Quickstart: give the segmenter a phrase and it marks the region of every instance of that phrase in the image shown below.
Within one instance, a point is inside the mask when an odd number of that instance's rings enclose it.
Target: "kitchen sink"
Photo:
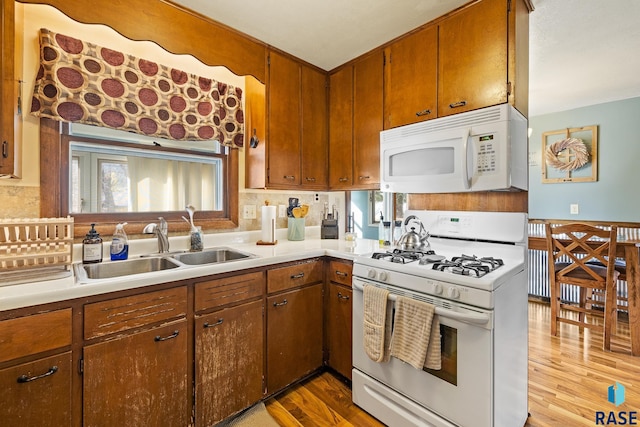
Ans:
[[[255,258],[256,256],[252,254],[239,251],[226,247],[217,247],[215,248],[205,249],[204,251],[198,252],[186,252],[173,255],[171,257],[182,263],[188,265],[201,265],[219,263],[251,258]]]
[[[173,269],[181,266],[171,259],[166,257],[150,257],[148,258],[139,258],[122,261],[108,262],[92,264],[75,264],[76,274],[81,282],[87,279],[93,280],[111,278]]]

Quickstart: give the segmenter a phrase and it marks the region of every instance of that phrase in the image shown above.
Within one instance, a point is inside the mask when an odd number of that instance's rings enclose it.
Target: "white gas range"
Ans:
[[[512,427],[525,425],[527,415],[527,215],[520,213],[458,212],[440,211],[408,211],[405,216],[415,215],[431,234],[429,251],[404,253],[392,247],[354,260],[353,279],[353,401],[389,426],[494,427]],[[394,357],[387,363],[373,362],[363,350],[363,289],[367,284],[389,289],[391,301],[401,295],[434,304],[440,322],[442,370],[418,370]]]

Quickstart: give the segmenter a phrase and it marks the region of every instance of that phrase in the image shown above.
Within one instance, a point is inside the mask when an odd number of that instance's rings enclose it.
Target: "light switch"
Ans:
[[[256,206],[254,205],[244,205],[243,216],[244,219],[256,219]]]
[[[278,217],[281,218],[286,217],[287,215],[287,206],[285,205],[278,205]]]
[[[570,204],[570,214],[574,215],[578,215],[579,213],[579,205],[577,204]]]

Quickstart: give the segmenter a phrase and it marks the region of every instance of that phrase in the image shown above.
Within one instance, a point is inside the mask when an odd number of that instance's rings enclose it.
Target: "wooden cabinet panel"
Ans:
[[[385,97],[385,120],[384,125],[386,129],[431,119],[437,117],[438,29],[436,25],[432,25],[397,41],[387,48],[387,61],[385,71],[384,93]]]
[[[71,345],[72,339],[72,331],[71,327],[72,309],[65,309],[7,320],[0,322],[0,363],[26,356]]]
[[[114,340],[91,345],[84,347],[83,425],[87,427],[92,426],[183,426],[189,425],[191,410],[191,389],[188,378],[189,362],[187,355],[187,320],[182,320],[165,326],[129,335]]]
[[[347,66],[330,75],[329,91],[330,89],[329,108],[329,188],[334,189],[347,189],[351,187],[353,182],[353,66]]]
[[[327,364],[345,377],[351,379],[352,359],[352,288],[330,282],[328,286],[327,305],[326,333],[327,339],[327,354],[328,352]]]
[[[328,103],[327,74],[303,65],[301,69],[301,95],[302,133],[301,138],[302,150],[301,154],[302,168],[302,187],[308,189],[326,189],[328,182]]]
[[[15,366],[0,370],[0,420],[3,427],[54,426],[71,426],[72,420],[72,393],[71,386],[72,360],[71,351],[62,354]]]
[[[269,57],[268,112],[268,181],[269,187],[293,188],[301,185],[300,140],[301,127],[300,106],[301,71],[299,63],[288,57],[272,51]]]
[[[166,290],[146,293],[124,298],[120,298],[84,305],[84,339],[91,339],[133,328],[140,327],[162,321],[185,316],[187,309],[187,288],[183,286]]]
[[[319,260],[311,260],[293,265],[284,267],[271,269],[267,271],[267,291],[269,294],[313,283],[319,282],[323,280],[323,263]]]
[[[351,287],[352,283],[352,263],[344,262],[333,260],[328,263],[328,281],[335,282],[346,286]]]
[[[210,426],[260,400],[263,395],[263,374],[264,340],[263,301],[260,300],[215,312],[208,315],[197,317],[195,321],[196,369],[196,426]]]
[[[19,177],[21,172],[20,141],[16,138],[18,125],[21,121],[18,112],[18,88],[19,84],[15,76],[14,64],[15,48],[15,2],[11,0],[1,0],[0,5],[0,47],[2,51],[0,66],[0,177]]]
[[[269,393],[279,390],[318,368],[322,365],[323,308],[322,297],[322,283],[267,298],[267,389]]]
[[[507,2],[503,0],[483,0],[442,21],[439,26],[438,91],[438,116],[444,116],[507,102],[508,64],[508,27]]]
[[[384,58],[382,50],[377,52],[359,61],[354,64],[353,144],[354,158],[353,187],[359,189],[379,189],[380,177],[379,145],[380,133],[383,129],[383,64]]]
[[[244,274],[225,278],[212,280],[196,283],[195,288],[195,310],[200,311],[225,305],[235,303],[262,295],[264,291],[264,272],[256,272],[254,273]]]

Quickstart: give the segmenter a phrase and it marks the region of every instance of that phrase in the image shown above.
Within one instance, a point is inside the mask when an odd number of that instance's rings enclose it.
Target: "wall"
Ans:
[[[354,216],[354,232],[356,232],[358,237],[373,239],[378,239],[378,226],[370,226],[369,221],[371,217],[369,210],[370,210],[369,195],[369,191],[351,191],[351,211]]]
[[[530,159],[529,178],[529,217],[533,219],[560,219],[631,222],[640,222],[640,199],[637,195],[640,181],[640,138],[639,133],[640,97],[585,107],[567,111],[533,117],[529,118],[529,126],[532,130],[529,142]],[[598,178],[597,182],[572,183],[552,183],[542,184],[542,133],[557,130],[598,124]],[[579,204],[579,215],[570,214],[570,204]]]

